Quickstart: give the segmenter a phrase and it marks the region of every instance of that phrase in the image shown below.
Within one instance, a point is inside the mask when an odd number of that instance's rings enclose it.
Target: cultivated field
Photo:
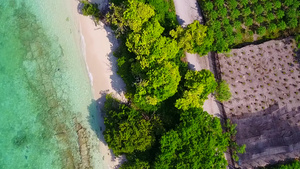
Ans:
[[[292,158],[299,157],[300,151],[300,67],[297,59],[296,46],[295,41],[291,38],[287,38],[282,40],[272,40],[259,45],[252,45],[237,49],[233,49],[230,53],[224,54],[218,54],[222,78],[229,83],[232,94],[232,99],[224,104],[224,108],[228,117],[235,123],[237,123],[237,133],[236,140],[238,144],[246,144],[246,153],[240,156],[240,163],[243,168],[251,168],[257,166],[261,166],[288,158]]]

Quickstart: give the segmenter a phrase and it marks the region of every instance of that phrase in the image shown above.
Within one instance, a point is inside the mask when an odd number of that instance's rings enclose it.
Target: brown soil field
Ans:
[[[240,156],[240,161],[238,162],[242,168],[253,168],[259,166],[263,166],[291,158],[300,157],[300,79],[299,50],[297,54],[295,41],[291,38],[287,38],[280,40],[273,40],[257,45],[252,45],[237,49],[233,49],[230,53],[224,54],[218,54],[218,60],[222,79],[228,81],[232,95],[231,100],[224,103],[224,107],[226,114],[233,122],[237,124],[237,131],[236,140],[238,144],[246,144],[246,153]]]

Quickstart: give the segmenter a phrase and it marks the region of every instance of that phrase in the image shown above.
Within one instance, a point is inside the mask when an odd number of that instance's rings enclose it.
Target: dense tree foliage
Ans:
[[[181,28],[183,27],[179,26],[176,28],[176,32],[175,30],[170,31],[170,35],[175,39],[177,39],[179,48],[181,48],[186,51],[190,53],[196,53],[196,49],[202,45],[206,36],[206,32],[207,28],[201,24],[197,20],[187,26],[186,28]]]
[[[177,92],[177,88],[181,77],[180,76],[179,70],[178,66],[171,62],[165,62],[160,65],[146,73],[147,77],[139,83],[138,82],[136,94],[134,96],[134,103],[144,110],[155,110],[154,106],[158,104],[160,102],[172,96]]]
[[[155,164],[155,168],[161,169],[176,168],[187,168],[191,169],[208,168],[226,168],[227,162],[224,158],[224,152],[228,149],[230,137],[229,133],[223,133],[221,125],[219,119],[212,116],[207,113],[202,111],[202,109],[190,109],[182,113],[180,125],[174,130],[169,131],[162,137],[160,142],[161,144],[160,153]]]
[[[300,26],[299,22],[300,16],[300,0],[286,0],[282,1],[278,0],[261,1],[255,0],[231,0],[225,1],[221,0],[198,0],[203,10],[204,15],[207,20],[206,25],[208,30],[212,31],[213,37],[213,45],[210,46],[210,51],[224,52],[229,50],[230,48],[245,42],[252,42],[255,40],[262,40],[287,36],[294,35],[300,32]],[[234,26],[231,32],[227,30],[228,25]]]
[[[186,110],[190,108],[200,108],[203,106],[204,102],[209,94],[215,91],[217,84],[214,78],[214,75],[208,70],[194,71],[190,71],[190,70],[186,73],[185,78],[185,83],[184,85],[186,89],[183,94],[182,98],[179,98],[176,102],[175,106],[179,109]]]
[[[216,87],[216,92],[215,96],[218,101],[222,102],[230,100],[231,96],[231,94],[229,86],[226,81],[223,80],[219,82],[217,88]]]
[[[149,148],[154,141],[154,137],[152,131],[153,125],[150,120],[144,119],[142,115],[134,109],[133,109],[126,105],[121,103],[115,99],[110,96],[112,95],[107,95],[104,110],[106,114],[105,121],[104,121],[106,128],[104,134],[105,139],[109,146],[113,151],[117,155],[124,153],[131,153],[135,151],[143,151]]]
[[[110,6],[111,12],[107,14],[107,17],[110,23],[116,26],[121,33],[124,33],[126,27],[129,27],[132,31],[137,32],[141,30],[142,29],[142,25],[146,22],[155,14],[154,9],[150,6],[146,4],[133,0],[128,0],[128,3],[117,6],[113,4]]]

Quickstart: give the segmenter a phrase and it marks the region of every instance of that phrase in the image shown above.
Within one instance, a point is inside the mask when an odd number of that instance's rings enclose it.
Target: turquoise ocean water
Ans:
[[[72,168],[78,165],[80,158],[76,133],[74,125],[74,118],[79,118],[83,112],[87,113],[87,107],[91,101],[92,95],[83,57],[81,53],[79,35],[73,20],[69,3],[62,0],[0,0],[0,113],[0,169],[13,169],[34,168],[38,169],[47,168]]]

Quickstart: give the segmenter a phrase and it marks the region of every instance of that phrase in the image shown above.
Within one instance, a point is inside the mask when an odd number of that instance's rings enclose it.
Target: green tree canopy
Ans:
[[[257,29],[257,33],[261,36],[265,35],[266,31],[266,27],[262,26]]]
[[[264,10],[263,6],[259,4],[260,5],[255,6],[255,14],[258,15],[262,14],[262,13]]]
[[[214,78],[214,75],[208,70],[194,71],[190,70],[186,73],[185,78],[185,84],[184,84],[186,89],[183,94],[182,98],[178,99],[176,102],[175,107],[179,109],[186,110],[190,108],[199,108],[203,106],[204,102],[209,94],[215,91],[217,84]]]
[[[139,32],[131,32],[126,40],[126,46],[127,46],[129,51],[134,53],[139,56],[140,55],[150,55],[152,47],[155,41],[160,37],[163,32],[164,28],[160,26],[160,25],[157,20],[153,20],[153,21],[145,23],[142,30]]]
[[[181,77],[180,76],[179,69],[177,65],[176,65],[172,62],[165,62],[148,71],[145,78],[140,82],[137,85],[136,93],[134,97],[134,103],[145,110],[154,110],[156,105],[162,101],[166,100],[167,98],[172,96],[177,92],[177,88]]]
[[[274,8],[277,9],[281,8],[281,4],[280,0],[276,0],[274,3]]]
[[[276,15],[277,15],[278,20],[279,19],[282,19],[285,15],[284,11],[282,10],[278,10]]]
[[[150,6],[144,3],[140,2],[136,0],[128,0],[128,2],[117,6],[113,4],[111,5],[110,10],[111,8],[110,13],[107,14],[107,18],[109,22],[117,27],[117,32],[122,33],[126,30],[126,27],[129,27],[132,31],[137,32],[141,30],[142,29],[142,25],[150,19],[155,14],[154,9]]]
[[[221,124],[219,119],[210,115],[206,112],[201,109],[190,109],[190,110],[183,112],[181,116],[181,124],[174,130],[169,131],[162,137],[160,142],[161,146],[160,148],[161,152],[157,159],[155,166],[156,169],[171,169],[180,168],[184,169],[215,168],[221,169],[226,168],[227,162],[224,157],[224,153],[229,145],[230,135],[227,133],[223,133],[222,130]]]
[[[131,108],[126,105],[121,103],[110,95],[107,95],[104,110],[106,114],[104,122],[106,128],[104,132],[104,137],[109,146],[117,156],[124,153],[131,153],[135,151],[143,151],[147,149],[151,146],[154,141],[154,137],[152,131],[153,126],[150,120],[144,119],[142,115],[134,109]]]
[[[124,18],[127,22],[128,26],[135,32],[137,32],[141,30],[142,29],[142,25],[150,19],[148,18],[150,18],[155,15],[154,9],[151,6],[141,2],[139,2],[136,0],[128,0],[129,4],[126,10],[123,14],[124,14]]]
[[[202,45],[206,36],[207,27],[199,23],[197,20],[187,26],[186,28],[182,28],[181,26],[178,26],[176,30],[174,30],[170,31],[170,35],[175,39],[176,39],[178,43],[178,47],[181,48],[190,53],[196,53],[196,51],[195,49]]]
[[[246,7],[248,8],[244,8],[243,11],[243,15],[246,16],[250,15],[251,14],[251,10],[250,7]]]
[[[253,23],[253,19],[251,18],[247,18],[245,22],[246,27],[247,26],[251,26]]]

